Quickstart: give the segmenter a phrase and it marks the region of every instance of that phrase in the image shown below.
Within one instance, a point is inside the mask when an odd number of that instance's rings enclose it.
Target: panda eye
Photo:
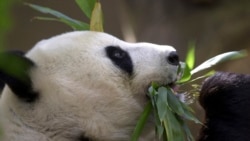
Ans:
[[[133,66],[132,61],[128,53],[120,48],[119,47],[109,46],[105,48],[107,56],[108,57],[110,58],[112,62],[122,70],[126,72],[131,75],[133,70]]]
[[[125,59],[129,58],[129,56],[127,52],[118,47],[108,46],[110,47],[106,47],[106,51],[107,55],[111,60],[114,60],[119,59],[117,60]]]
[[[111,54],[114,58],[121,59],[125,57],[126,55],[126,53],[124,51],[120,50],[114,50],[112,54]]]
[[[116,47],[110,46],[106,48],[107,55],[110,59],[114,60],[115,59],[121,59],[126,58],[127,54],[127,53],[120,48],[118,47]]]

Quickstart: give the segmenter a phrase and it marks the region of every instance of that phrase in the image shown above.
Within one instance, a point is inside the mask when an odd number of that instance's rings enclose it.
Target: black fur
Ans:
[[[111,46],[107,46],[109,47],[106,47],[106,51],[107,55],[112,61],[112,62],[122,70],[126,72],[130,75],[132,75],[133,71],[133,63],[131,59],[129,54],[125,51],[118,47]]]
[[[27,102],[32,102],[38,97],[37,93],[33,91],[32,84],[31,80],[30,79],[29,72],[31,68],[35,67],[35,64],[29,59],[22,55],[25,53],[18,52],[14,51],[16,52],[9,52],[1,53],[0,56],[0,79],[9,86],[12,91],[21,99]]]
[[[250,75],[247,75],[231,73],[220,72],[209,78],[205,81],[202,87],[200,95],[199,101],[205,111],[205,126],[201,129],[201,133],[198,141],[245,141],[250,140]]]
[[[1,91],[2,91],[5,85],[5,84],[0,78],[0,94],[1,96]]]

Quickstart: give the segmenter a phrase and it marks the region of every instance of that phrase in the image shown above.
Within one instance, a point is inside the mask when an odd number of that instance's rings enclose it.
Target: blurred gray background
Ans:
[[[196,54],[197,60],[196,65],[211,57],[223,52],[246,49],[250,53],[250,0],[105,0],[101,0],[104,16],[104,28],[106,32],[118,37],[118,38],[132,42],[150,42],[160,44],[167,44],[173,46],[178,50],[181,60],[185,59],[188,44],[191,40],[196,42]],[[48,16],[35,11],[22,3],[25,2],[31,3],[49,7],[58,10],[71,17],[80,20],[88,21],[73,0],[26,0],[15,3],[12,9],[13,26],[7,35],[7,49],[18,49],[26,51],[30,49],[38,41],[64,32],[73,31],[68,27],[62,23],[47,21],[32,20],[36,16]],[[242,73],[250,73],[250,57],[238,60],[224,63],[215,68],[219,71],[226,71]],[[192,104],[196,110],[197,115],[202,120],[202,110],[197,103]],[[198,134],[199,126],[192,124],[193,134]]]

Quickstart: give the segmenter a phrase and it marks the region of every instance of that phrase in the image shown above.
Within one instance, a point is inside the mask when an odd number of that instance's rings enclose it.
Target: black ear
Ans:
[[[29,73],[30,73],[31,68],[35,67],[35,64],[29,59],[24,56],[24,53],[20,52],[6,52],[4,53],[0,53],[0,80],[8,85],[12,92],[21,99],[27,102],[31,102],[35,100],[36,99],[38,95],[37,93],[33,91],[32,84]]]

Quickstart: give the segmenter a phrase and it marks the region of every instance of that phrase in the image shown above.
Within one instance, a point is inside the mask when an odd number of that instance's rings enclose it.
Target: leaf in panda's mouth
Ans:
[[[141,116],[137,125],[134,133],[132,136],[131,141],[137,141],[139,137],[141,130],[138,129],[142,129],[146,121],[146,120],[151,113],[152,109],[154,115],[156,128],[156,132],[159,139],[161,139],[169,141],[183,141],[187,139],[189,141],[193,141],[194,139],[192,136],[190,131],[186,124],[185,120],[190,120],[195,122],[198,123],[202,123],[197,119],[196,119],[191,108],[189,107],[184,103],[179,100],[174,93],[173,89],[168,86],[164,86],[159,87],[156,83],[153,83],[151,87],[150,86],[148,95],[150,99],[150,101],[145,108]]]
[[[184,103],[179,100],[174,93],[173,89],[169,87],[165,86],[166,87],[157,87],[157,85],[152,85],[149,90],[149,95],[151,98],[151,102],[154,113],[157,134],[159,138],[167,138],[163,140],[174,141],[183,141],[186,139],[190,141],[194,140],[187,126],[185,121],[188,120],[194,121],[196,123],[201,123],[193,114],[193,112],[191,108],[190,108]]]

